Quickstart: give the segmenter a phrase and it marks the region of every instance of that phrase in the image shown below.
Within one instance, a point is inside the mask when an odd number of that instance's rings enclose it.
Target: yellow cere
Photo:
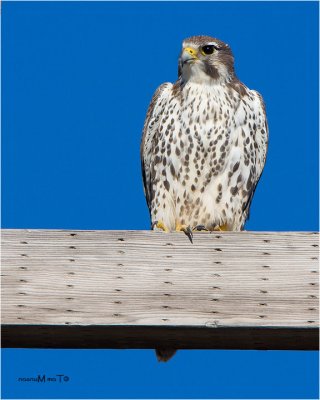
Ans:
[[[186,47],[185,49],[184,47],[184,51],[189,53],[192,57],[197,58],[197,51],[194,49],[190,47]]]

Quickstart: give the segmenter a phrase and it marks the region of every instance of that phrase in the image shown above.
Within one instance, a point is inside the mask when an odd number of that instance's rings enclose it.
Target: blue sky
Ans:
[[[318,230],[318,4],[303,2],[227,2],[149,3],[39,2],[35,3],[3,2],[2,10],[2,227],[7,228],[127,229],[149,229],[148,213],[143,194],[140,170],[139,147],[145,113],[152,94],[160,83],[176,80],[178,56],[183,38],[197,34],[207,34],[225,40],[233,49],[238,77],[249,87],[262,93],[266,103],[270,132],[270,142],[267,164],[253,200],[248,230]],[[2,351],[4,387],[2,397],[44,398],[50,391],[50,397],[107,397],[302,398],[317,398],[317,352],[180,351],[170,363],[159,366],[151,351],[133,351],[17,350],[7,349]],[[16,384],[19,376],[32,376],[40,372],[69,374],[71,380],[65,385],[45,386]]]

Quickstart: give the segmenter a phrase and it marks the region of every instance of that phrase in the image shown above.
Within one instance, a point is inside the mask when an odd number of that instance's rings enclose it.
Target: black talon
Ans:
[[[188,237],[191,243],[193,244],[193,235],[192,230],[190,226],[188,226],[184,231],[184,232]]]
[[[158,221],[154,221],[151,225],[151,230],[154,230],[154,228],[158,223]]]
[[[203,225],[198,225],[194,227],[193,230],[196,231],[208,231],[208,229]]]

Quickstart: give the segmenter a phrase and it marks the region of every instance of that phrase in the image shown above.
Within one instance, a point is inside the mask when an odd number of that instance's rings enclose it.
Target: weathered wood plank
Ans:
[[[181,348],[314,349],[318,346],[318,234],[313,232],[243,232],[195,233],[193,246],[183,233],[168,234],[145,231],[71,231],[37,230],[2,230],[2,345],[8,347],[81,347],[94,348],[113,347],[144,348],[169,345]]]

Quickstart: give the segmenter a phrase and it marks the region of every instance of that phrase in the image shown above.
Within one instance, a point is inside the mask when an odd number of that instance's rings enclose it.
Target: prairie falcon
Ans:
[[[193,36],[183,41],[178,67],[178,80],[174,83],[164,83],[156,90],[146,115],[141,146],[141,159],[145,194],[150,214],[152,228],[167,231],[184,231],[192,241],[192,230],[220,230],[241,231],[248,216],[253,195],[265,164],[268,142],[268,129],[263,99],[259,93],[246,87],[237,77],[234,70],[234,58],[229,45],[215,38],[207,36]],[[172,352],[158,349],[158,357],[162,360],[169,358]]]

